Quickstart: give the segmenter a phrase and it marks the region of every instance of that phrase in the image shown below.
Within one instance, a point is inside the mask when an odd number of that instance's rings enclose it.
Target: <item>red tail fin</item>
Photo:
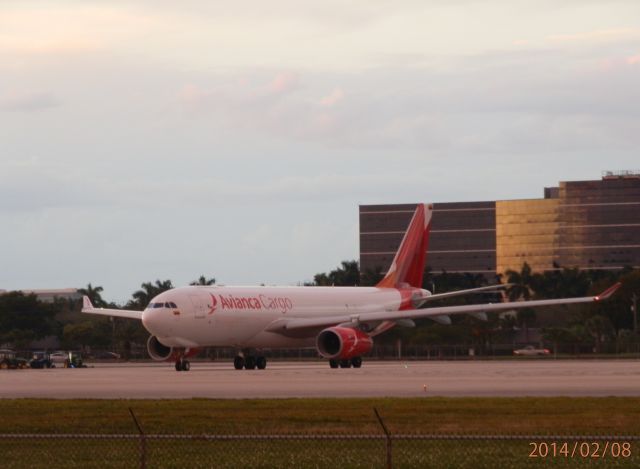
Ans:
[[[428,240],[431,223],[431,217],[433,208],[431,204],[419,204],[409,225],[392,263],[384,278],[376,285],[379,287],[396,288],[405,283],[417,288],[422,288],[422,283],[426,253],[428,246]]]

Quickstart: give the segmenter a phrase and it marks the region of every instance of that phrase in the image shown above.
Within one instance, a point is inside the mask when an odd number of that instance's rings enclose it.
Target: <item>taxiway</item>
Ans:
[[[171,363],[141,363],[99,364],[83,369],[13,370],[0,372],[0,398],[268,398],[347,397],[488,396],[640,396],[640,360],[509,360],[505,361],[469,361],[461,362],[431,361],[421,362],[409,361],[365,362],[361,369],[330,369],[325,362],[270,362],[266,370],[234,370],[230,362],[193,362],[190,372],[176,372]]]

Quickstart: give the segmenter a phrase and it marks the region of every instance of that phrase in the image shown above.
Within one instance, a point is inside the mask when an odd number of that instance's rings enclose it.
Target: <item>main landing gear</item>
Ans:
[[[181,358],[177,360],[176,359],[175,366],[176,371],[189,371],[190,369],[190,362],[185,359]]]
[[[329,360],[329,364],[331,368],[349,368],[351,367],[356,368],[360,368],[362,365],[362,357],[354,357],[350,359],[341,359],[343,360],[331,359]]]
[[[234,359],[234,368],[237,370],[245,369],[249,370],[258,369],[265,369],[267,364],[267,359],[263,356],[256,356],[250,355],[246,356],[238,355]]]

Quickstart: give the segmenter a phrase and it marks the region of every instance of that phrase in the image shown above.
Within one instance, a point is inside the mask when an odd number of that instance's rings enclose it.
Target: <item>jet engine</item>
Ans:
[[[156,336],[151,335],[147,342],[147,350],[150,357],[155,360],[160,361],[164,361],[172,358],[173,354],[173,348],[166,346],[159,341]]]
[[[160,342],[156,336],[150,336],[147,342],[147,350],[149,355],[153,360],[162,361],[171,361],[193,357],[199,353],[202,350],[198,348],[177,348],[166,346]]]
[[[323,358],[345,360],[360,356],[371,351],[373,346],[373,340],[368,334],[358,329],[343,327],[331,327],[320,332],[316,340],[316,346],[318,351]]]

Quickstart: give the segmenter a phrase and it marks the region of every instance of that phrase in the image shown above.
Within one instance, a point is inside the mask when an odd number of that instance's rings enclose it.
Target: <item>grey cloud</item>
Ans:
[[[444,69],[399,67],[392,72],[385,68],[354,74],[329,74],[310,76],[300,73],[298,85],[288,93],[272,99],[241,99],[243,91],[229,83],[213,88],[220,91],[203,93],[197,104],[202,118],[214,127],[225,126],[237,132],[260,132],[282,138],[319,143],[331,147],[426,149],[441,152],[522,152],[546,150],[580,150],[596,148],[627,148],[640,144],[638,134],[624,130],[634,126],[640,119],[640,89],[635,85],[640,79],[640,64],[630,64],[625,59],[635,45],[629,43],[619,50],[608,47],[586,54],[580,50],[539,50],[486,54],[453,60]],[[342,99],[334,106],[322,106],[322,98],[335,88],[340,88]],[[609,68],[600,66],[601,58],[618,57]]]
[[[112,199],[108,192],[83,178],[81,174],[63,167],[59,168],[48,167],[45,163],[35,160],[20,163],[12,162],[0,165],[0,211],[19,212],[28,212],[64,208],[74,208],[104,206]]]
[[[12,92],[0,97],[0,111],[17,112],[30,112],[39,111],[59,106],[60,102],[51,94],[46,92],[34,92],[20,93]]]

